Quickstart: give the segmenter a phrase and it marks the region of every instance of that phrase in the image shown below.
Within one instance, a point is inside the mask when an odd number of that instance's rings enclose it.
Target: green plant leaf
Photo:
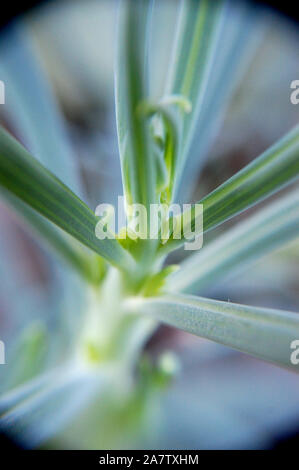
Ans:
[[[187,158],[185,167],[181,176],[177,200],[184,202],[191,199],[196,183],[195,172],[198,177],[205,162],[209,155],[209,151],[225,114],[226,109],[234,91],[248,67],[255,51],[260,43],[267,25],[267,21],[261,10],[255,8],[250,2],[241,2],[229,1],[225,9],[221,23],[216,46],[216,50],[213,54],[213,60],[208,82],[196,121],[196,131],[190,145],[188,153],[193,158]],[[189,186],[184,185],[184,181],[190,181]]]
[[[1,192],[8,203],[16,212],[19,218],[23,220],[28,228],[50,247],[58,256],[60,260],[62,259],[85,278],[92,282],[97,282],[97,276],[95,270],[93,267],[96,263],[91,254],[83,251],[83,247],[78,244],[75,245],[74,240],[53,224],[32,209],[11,193],[2,188]]]
[[[148,17],[151,11],[149,0],[122,0],[120,4],[117,61],[115,79],[116,111],[119,147],[125,196],[128,204],[137,203],[142,204],[148,208],[150,204],[155,202],[155,167],[149,132],[148,119],[144,114],[138,112],[138,106],[147,99],[146,72],[147,55],[146,51],[147,41],[146,34]]]
[[[238,224],[182,263],[180,270],[172,274],[168,280],[168,288],[172,291],[184,290],[188,292],[214,285],[218,281],[232,273],[238,272],[249,264],[257,260],[261,257],[299,236],[299,190],[295,189],[281,199],[272,203],[243,222]]]
[[[260,156],[212,192],[197,203],[203,205],[203,232],[210,230],[243,211],[251,207],[293,181],[299,176],[299,126],[297,126]],[[166,252],[178,248],[184,241],[184,226],[182,222],[181,240],[176,240],[171,237],[161,250]],[[192,231],[194,231],[195,211],[192,205],[190,215]],[[183,214],[180,219],[183,221]]]
[[[181,95],[191,103],[192,107],[192,111],[187,114],[180,111],[181,126],[180,133],[180,149],[179,153],[180,157],[177,162],[176,180],[183,170],[187,155],[191,144],[202,103],[207,89],[211,72],[211,67],[216,49],[216,45],[226,4],[225,0],[214,2],[207,0],[186,0],[182,3],[177,30],[177,35],[172,54],[173,57],[169,72],[165,93],[167,95]]]
[[[157,145],[157,149],[155,157],[156,167],[156,187],[157,193],[161,193],[160,200],[162,202],[170,203],[172,199],[173,189],[175,178],[176,164],[178,149],[177,141],[178,129],[178,124],[176,120],[176,115],[167,109],[167,102],[153,103],[149,101],[141,103],[138,108],[140,113],[150,117],[156,117],[152,121],[152,137]],[[173,95],[170,99],[177,99]],[[179,102],[181,97],[176,97]]]
[[[298,372],[299,368],[291,363],[291,342],[299,338],[299,314],[290,312],[246,306],[186,295],[169,295],[150,299],[134,299],[128,300],[127,309],[131,312],[135,311],[152,317],[162,322],[190,333],[212,340],[262,359],[290,368]]]
[[[70,190],[36,160],[11,136],[2,128],[0,132],[0,185],[5,188],[62,229],[71,235],[83,244],[103,257],[111,263],[124,269],[129,269],[133,262],[130,256],[115,239],[109,239],[99,240],[95,234],[95,228],[99,220],[87,206]]]

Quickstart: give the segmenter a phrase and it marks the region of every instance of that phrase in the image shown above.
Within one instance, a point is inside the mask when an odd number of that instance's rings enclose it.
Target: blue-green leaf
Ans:
[[[133,299],[127,302],[128,311],[135,311],[152,317],[166,324],[205,338],[218,342],[254,356],[292,369],[298,372],[298,366],[291,363],[292,342],[299,338],[299,314],[290,312],[246,306],[186,295],[169,295],[149,299]]]
[[[0,128],[0,185],[6,189],[75,238],[89,248],[105,258],[109,262],[124,269],[131,269],[133,262],[129,254],[123,249],[111,233],[110,237],[103,240],[98,239],[95,234],[95,229],[99,220],[89,208],[70,190],[36,160],[11,136],[4,130]]]
[[[181,269],[170,276],[168,285],[169,289],[175,292],[179,290],[189,291],[204,288],[208,285],[215,285],[218,281],[239,270],[263,256],[299,236],[299,191],[296,189],[278,201],[272,203],[249,218],[231,229],[182,263]]]
[[[205,232],[215,227],[266,198],[280,189],[294,181],[299,175],[299,126],[297,126],[260,156],[212,192],[197,203],[203,205],[203,231]],[[181,240],[170,239],[161,250],[168,251],[178,248],[184,241],[184,226],[182,222]],[[192,230],[194,230],[195,214],[195,210],[193,206],[190,210],[190,215]]]

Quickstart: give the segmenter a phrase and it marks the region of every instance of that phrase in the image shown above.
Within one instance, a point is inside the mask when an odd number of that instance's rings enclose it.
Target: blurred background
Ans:
[[[147,426],[139,444],[133,432],[112,419],[110,429],[98,430],[100,411],[95,412],[97,401],[61,433],[42,445],[47,448],[94,448],[100,440],[103,449],[115,445],[156,448],[205,449],[257,449],[297,446],[299,441],[299,377],[295,374],[247,356],[223,346],[162,326],[146,346],[147,353],[154,358],[169,350],[176,353],[181,364],[177,378],[166,392],[153,396]],[[71,144],[72,160],[83,182],[82,197],[93,210],[100,201],[115,204],[122,191],[114,112],[114,81],[113,74],[116,33],[116,0],[55,0],[40,3],[1,29],[0,77],[7,60],[16,65],[17,81],[29,80],[26,62],[18,62],[18,52],[14,32],[20,22],[28,32],[29,42],[52,89],[65,120],[66,135]],[[224,66],[215,81],[211,104],[207,103],[207,119],[215,119],[216,125],[210,135],[205,136],[204,122],[198,130],[199,140],[204,136],[203,158],[198,162],[195,155],[189,160],[184,177],[189,183],[189,195],[179,191],[179,198],[185,202],[196,201],[230,177],[266,149],[299,121],[299,106],[290,102],[290,83],[299,78],[299,27],[286,3],[280,10],[255,2],[252,6],[244,27],[243,48],[237,62],[237,70],[232,78]],[[36,345],[41,341],[39,326],[44,320],[49,327],[59,324],[61,311],[69,311],[68,323],[73,323],[82,305],[80,294],[73,292],[78,283],[71,272],[64,276],[66,268],[53,259],[4,201],[0,199],[0,339],[8,342],[28,325],[36,331]],[[299,312],[299,239],[284,248],[262,259],[240,275],[222,280],[199,294],[227,301],[282,309]],[[156,0],[159,7],[155,15],[151,80],[153,97],[160,97],[174,35],[178,1]],[[13,99],[0,106],[0,122],[30,148],[29,144],[14,120]],[[205,237],[205,244],[256,209],[233,219]],[[173,253],[171,262],[179,262],[187,252]],[[216,116],[209,115],[214,102],[220,109]],[[237,18],[241,1],[235,1]],[[223,80],[229,81],[229,87],[221,88]],[[30,354],[41,354],[38,347]],[[87,429],[98,429],[96,436]]]

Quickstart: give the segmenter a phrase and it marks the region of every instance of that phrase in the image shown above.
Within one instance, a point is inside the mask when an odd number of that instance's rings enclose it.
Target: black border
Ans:
[[[1,8],[0,23],[0,28],[8,24],[13,19],[21,14],[25,13],[31,9],[41,4],[50,2],[50,0],[24,0],[16,2],[13,1],[9,2],[5,2],[5,8]],[[267,5],[279,11],[290,18],[299,21],[299,9],[295,0],[252,0],[256,3]],[[51,3],[53,3],[60,0],[51,0]]]

